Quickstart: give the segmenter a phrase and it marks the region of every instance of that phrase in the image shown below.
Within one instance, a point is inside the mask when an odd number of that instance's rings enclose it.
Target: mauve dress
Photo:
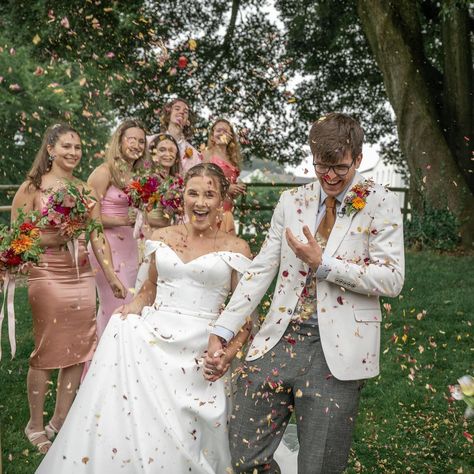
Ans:
[[[99,306],[97,314],[97,333],[100,338],[111,316],[116,308],[132,300],[138,269],[138,245],[133,236],[133,228],[129,226],[119,226],[108,228],[104,228],[104,232],[111,248],[113,263],[116,274],[128,291],[126,299],[120,299],[115,297],[106,278],[89,245],[91,264],[95,272],[95,277],[99,301]],[[111,184],[101,202],[101,215],[124,217],[128,215],[128,199],[124,192]]]
[[[29,273],[28,284],[28,295],[32,313],[35,347],[30,357],[29,366],[35,369],[54,369],[68,367],[91,360],[97,344],[96,325],[96,304],[94,275],[89,260],[85,240],[79,239],[78,268],[66,246],[58,247],[47,247],[38,265],[32,267]],[[56,229],[44,229],[42,233],[57,233]]]

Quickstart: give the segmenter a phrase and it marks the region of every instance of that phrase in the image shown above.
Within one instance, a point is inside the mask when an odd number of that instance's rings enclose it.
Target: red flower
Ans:
[[[186,68],[188,63],[188,59],[184,56],[180,56],[178,59],[178,63],[177,65],[179,69],[184,69]]]
[[[15,267],[20,265],[22,263],[22,259],[20,255],[16,255],[13,250],[13,249],[10,248],[2,255],[1,260],[5,262],[7,266],[11,267]]]
[[[286,270],[285,269],[282,273],[282,276],[286,278],[287,277],[289,276],[289,272]]]
[[[25,222],[21,224],[19,228],[21,232],[28,233],[37,227],[33,224],[29,222]]]

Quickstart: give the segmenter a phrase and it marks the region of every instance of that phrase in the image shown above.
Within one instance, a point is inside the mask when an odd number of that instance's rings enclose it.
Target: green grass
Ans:
[[[443,256],[427,253],[407,255],[407,276],[404,290],[400,298],[383,301],[391,305],[391,312],[385,315],[382,337],[382,371],[380,376],[367,382],[363,392],[349,470],[350,473],[474,473],[473,446],[462,433],[474,433],[474,420],[463,419],[464,402],[448,402],[448,385],[456,383],[457,378],[473,371],[473,357],[472,330],[474,307],[474,256]],[[30,446],[22,432],[28,418],[28,411],[25,386],[28,356],[32,349],[31,324],[25,288],[19,288],[16,297],[17,325],[17,357],[10,361],[5,326],[2,338],[3,359],[0,363],[0,414],[3,457],[3,473],[8,474],[32,474],[42,458]],[[53,410],[53,391],[48,396],[45,412],[47,421]]]

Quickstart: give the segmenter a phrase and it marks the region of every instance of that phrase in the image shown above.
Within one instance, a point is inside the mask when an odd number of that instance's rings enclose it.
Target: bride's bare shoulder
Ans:
[[[227,251],[235,252],[236,253],[240,253],[249,258],[252,258],[252,254],[249,246],[246,240],[226,233],[223,237],[223,243],[222,247]]]

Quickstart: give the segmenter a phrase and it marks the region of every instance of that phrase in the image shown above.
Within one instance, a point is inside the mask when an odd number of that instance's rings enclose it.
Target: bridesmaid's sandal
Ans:
[[[48,439],[45,441],[37,442],[41,437],[48,438],[45,431],[36,432],[32,432],[28,433],[26,427],[24,431],[26,436],[32,445],[36,447],[38,451],[42,454],[46,454],[53,443]]]
[[[46,426],[44,427],[47,438],[52,441],[55,437],[59,431],[53,424],[51,420],[50,420]]]

